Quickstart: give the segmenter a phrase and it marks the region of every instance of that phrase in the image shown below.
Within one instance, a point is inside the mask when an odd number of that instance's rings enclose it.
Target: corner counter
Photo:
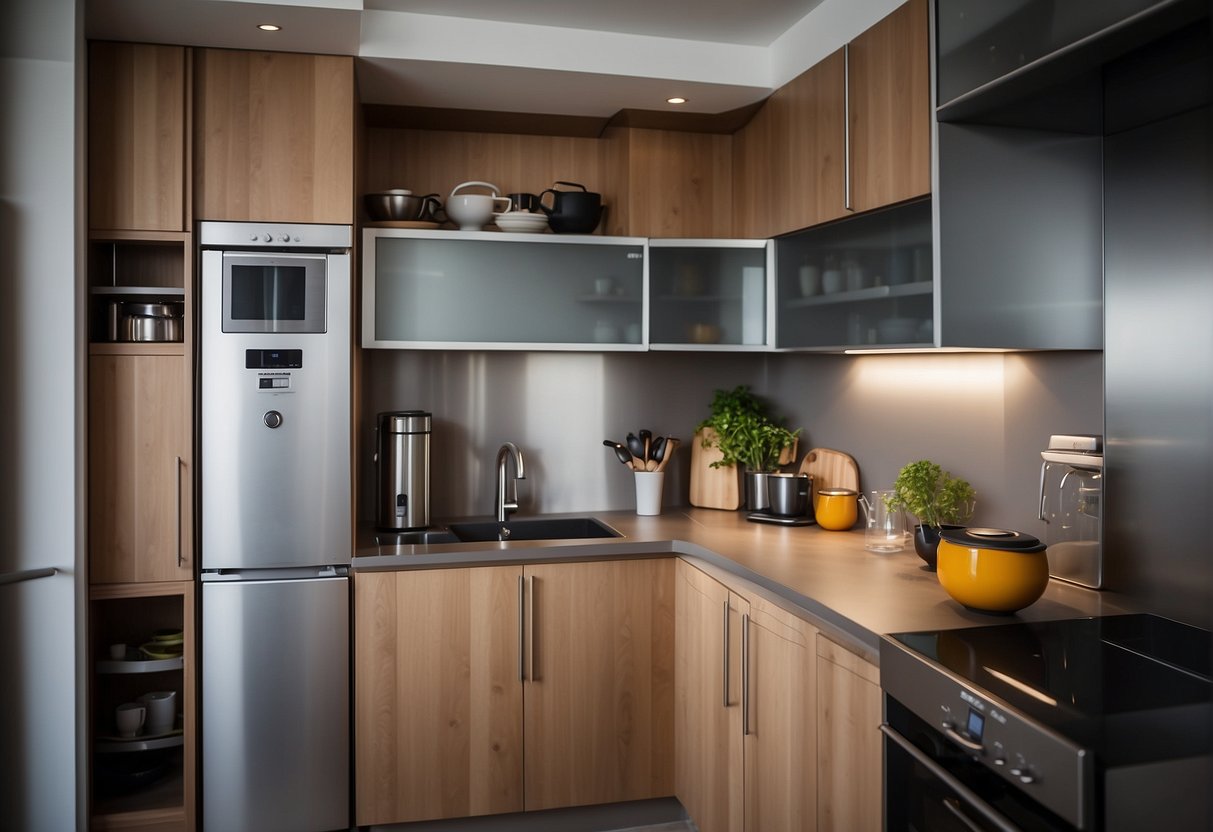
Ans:
[[[790,527],[748,522],[744,512],[691,508],[666,508],[662,515],[647,518],[628,511],[587,513],[619,531],[623,537],[605,539],[380,546],[372,528],[360,529],[353,564],[354,571],[389,571],[516,563],[534,563],[675,556],[707,564],[761,588],[777,604],[820,625],[822,629],[877,666],[880,636],[885,633],[986,625],[1012,620],[1043,620],[1114,614],[1131,611],[1125,600],[1110,592],[1089,590],[1052,580],[1041,600],[1009,617],[968,611],[950,598],[908,544],[900,554],[878,554],[865,550],[863,531],[830,532],[814,526]]]

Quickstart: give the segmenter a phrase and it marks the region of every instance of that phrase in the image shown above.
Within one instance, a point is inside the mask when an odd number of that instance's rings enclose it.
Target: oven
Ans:
[[[1211,817],[1207,785],[1213,773],[1213,686],[1210,682],[1210,633],[1153,616],[1130,615],[887,635],[881,645],[886,832],[1073,832],[1077,830],[1208,829]]]

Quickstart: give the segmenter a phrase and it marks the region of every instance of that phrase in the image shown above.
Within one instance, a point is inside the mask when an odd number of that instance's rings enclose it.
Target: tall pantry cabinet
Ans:
[[[194,571],[194,308],[190,190],[190,49],[172,46],[95,42],[89,45],[88,112],[88,494],[90,827],[96,829],[193,830],[195,810]],[[172,728],[125,737],[115,724],[118,705],[172,692]],[[170,312],[176,330],[154,341],[139,340],[134,320],[154,312]]]

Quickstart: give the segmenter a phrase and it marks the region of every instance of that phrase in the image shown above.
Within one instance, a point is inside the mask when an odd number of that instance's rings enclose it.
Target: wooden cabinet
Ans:
[[[851,42],[848,49],[851,182],[851,209],[860,213],[930,193],[930,101],[928,0],[910,0]]]
[[[814,678],[815,672],[814,639],[817,629],[758,596],[747,598],[680,560],[677,586],[676,793],[701,831],[750,830],[757,832],[797,832],[814,827],[816,812]]]
[[[843,50],[839,50],[774,92],[754,118],[734,135],[734,192],[736,196],[735,231],[738,236],[765,238],[835,219],[845,214],[845,78]]]
[[[675,793],[701,832],[743,829],[744,762],[739,690],[740,624],[742,601],[723,585],[680,559],[676,567],[675,762]]]
[[[188,48],[145,44],[91,42],[89,49],[88,93],[89,227],[110,230],[188,231],[190,225],[188,145],[189,83]]]
[[[141,345],[94,345],[89,361],[89,576],[92,584],[188,580],[193,577],[193,466],[190,393],[192,382],[190,362],[181,344]]]
[[[667,559],[355,574],[355,784],[357,824],[367,825],[642,799],[672,794],[673,624],[673,564]]]
[[[195,214],[200,220],[268,221],[349,224],[353,222],[354,103],[356,99],[352,57],[206,49],[195,52]]]
[[[194,622],[194,585],[192,581],[94,586],[89,593],[88,681],[89,693],[90,795],[89,828],[93,830],[151,830],[188,832],[195,828],[195,786],[196,728]],[[172,730],[153,735],[145,731],[133,738],[118,736],[114,710],[122,703],[137,701],[144,693],[174,691],[178,717]],[[167,632],[180,631],[175,651]],[[110,651],[115,644],[126,650],[115,658]],[[151,656],[140,650],[143,644],[150,644]],[[154,647],[153,633],[165,641]]]
[[[881,694],[878,669],[861,658],[819,634],[816,641],[817,664],[817,775],[818,797],[817,827],[820,832],[878,832],[882,827],[882,747],[878,728],[882,719]]]
[[[674,565],[669,558],[646,560],[535,565],[526,567],[529,619],[528,681],[525,692],[525,809],[532,810],[653,798],[673,795]]]
[[[928,15],[927,0],[910,0],[886,18],[772,94],[753,120],[734,135],[733,174],[735,202],[734,229],[739,237],[770,237],[921,196],[930,192],[930,111]]]
[[[519,565],[404,572],[357,572],[354,577],[354,623],[355,815],[359,826],[521,811],[523,807],[523,681],[520,666],[521,591],[522,569]]]

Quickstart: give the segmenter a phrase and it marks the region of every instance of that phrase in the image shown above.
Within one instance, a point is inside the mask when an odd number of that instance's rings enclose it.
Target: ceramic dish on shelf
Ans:
[[[181,642],[183,639],[183,628],[167,628],[165,629],[159,629],[153,632],[151,636],[151,641],[155,642],[164,643]]]
[[[183,652],[183,642],[179,642],[175,644],[170,644],[154,641],[149,641],[139,647],[141,653],[151,659],[171,659],[181,657]]]
[[[548,218],[543,214],[536,214],[524,212],[495,213],[495,223],[502,231],[518,233],[538,233],[548,230],[549,226]]]

